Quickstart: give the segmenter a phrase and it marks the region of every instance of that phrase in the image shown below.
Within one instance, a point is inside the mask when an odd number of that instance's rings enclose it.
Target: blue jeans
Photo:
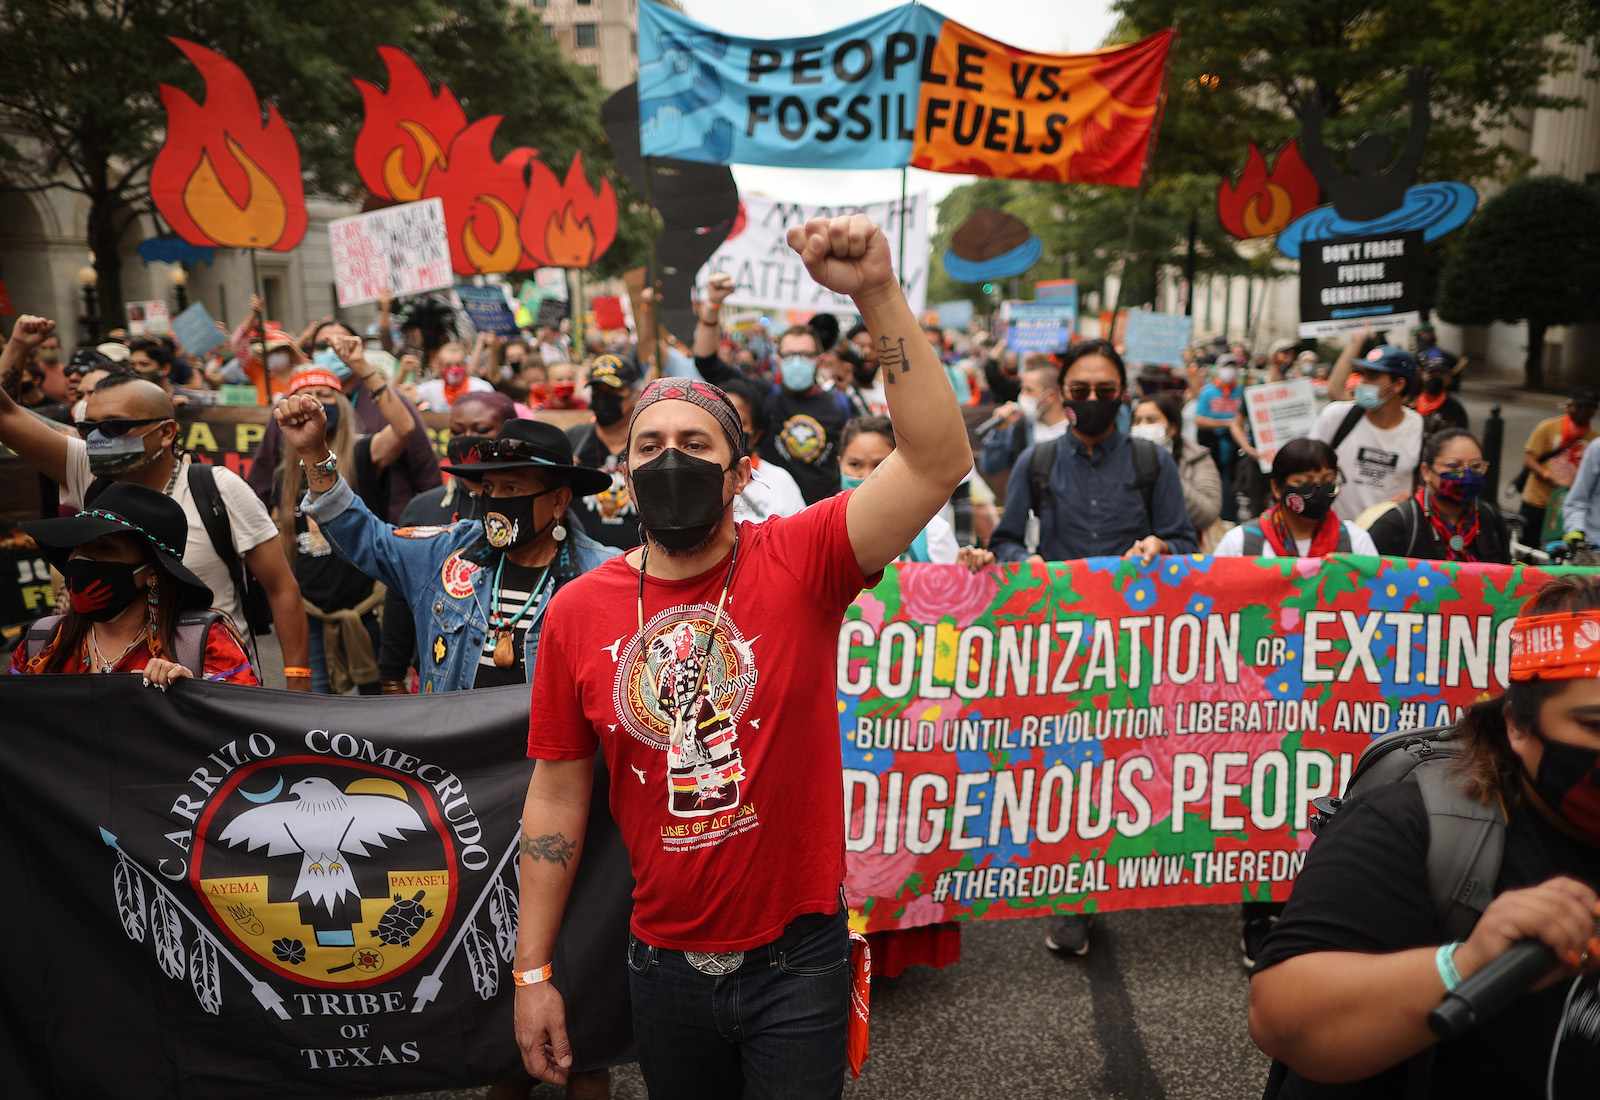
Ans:
[[[312,692],[329,695],[332,689],[325,654],[322,622],[307,615],[310,664],[312,672]],[[378,649],[381,639],[381,629],[376,612],[370,612],[361,618],[373,640],[374,652]],[[360,695],[376,695],[381,693],[381,683],[375,679],[372,683],[356,685]]]
[[[711,976],[692,968],[681,951],[656,948],[630,935],[628,961],[636,1047],[650,1100],[766,1100],[780,1098],[811,1100],[841,1096],[846,1072],[846,1036],[850,1004],[850,944],[846,914],[840,913],[785,952],[767,946],[745,952],[745,965],[729,975]]]

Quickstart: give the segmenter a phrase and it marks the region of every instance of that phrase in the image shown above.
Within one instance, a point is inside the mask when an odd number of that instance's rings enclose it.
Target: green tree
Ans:
[[[589,171],[610,175],[625,213],[617,241],[598,268],[603,275],[635,265],[646,225],[609,156],[598,118],[602,92],[592,74],[567,62],[545,37],[536,14],[507,0],[320,0],[312,5],[293,0],[158,0],[112,5],[93,0],[6,0],[0,7],[0,40],[6,43],[6,64],[0,67],[0,117],[8,133],[0,139],[0,188],[22,190],[64,189],[84,196],[88,206],[88,238],[109,320],[122,309],[120,246],[138,215],[149,213],[148,170],[164,138],[164,113],[158,99],[158,83],[171,83],[199,97],[203,81],[166,36],[184,37],[217,50],[244,69],[263,100],[276,104],[298,139],[308,191],[348,200],[362,197],[350,154],[361,122],[361,101],[349,78],[383,79],[377,45],[394,45],[415,54],[433,79],[450,84],[471,118],[501,112],[497,152],[528,144],[563,172],[572,153],[582,148]]]
[[[1438,308],[1442,318],[1453,323],[1478,324],[1525,321],[1528,329],[1525,387],[1533,391],[1543,387],[1542,355],[1547,327],[1600,319],[1600,191],[1558,176],[1534,176],[1517,181],[1485,203],[1467,227],[1458,246],[1447,262],[1440,281]]]

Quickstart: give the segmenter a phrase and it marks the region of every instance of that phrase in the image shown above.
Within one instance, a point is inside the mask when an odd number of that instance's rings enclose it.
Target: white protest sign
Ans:
[[[396,297],[452,287],[453,281],[442,199],[432,198],[331,221],[329,230],[339,307],[377,301],[384,289]]]
[[[719,247],[697,275],[697,290],[702,297],[711,274],[726,273],[733,277],[736,287],[727,304],[756,308],[855,312],[851,298],[837,295],[812,281],[799,257],[785,242],[789,226],[804,226],[809,219],[865,214],[881,227],[888,238],[890,254],[913,313],[920,317],[927,306],[928,224],[926,195],[907,195],[903,208],[899,199],[858,205],[823,205],[784,202],[753,196],[740,196],[745,220],[742,229]],[[901,267],[902,232],[904,265]]]
[[[1310,379],[1297,378],[1246,387],[1243,396],[1263,472],[1270,472],[1272,461],[1279,449],[1291,440],[1310,436],[1315,425],[1318,411],[1315,393]]]
[[[1185,315],[1173,315],[1141,310],[1128,310],[1127,314],[1123,354],[1125,359],[1147,364],[1178,366],[1183,365],[1183,353],[1191,337],[1192,318]]]

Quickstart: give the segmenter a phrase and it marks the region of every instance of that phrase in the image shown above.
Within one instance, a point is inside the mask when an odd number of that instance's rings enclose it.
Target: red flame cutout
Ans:
[[[599,192],[591,190],[582,168],[581,154],[575,154],[564,183],[558,184],[552,171],[536,159],[532,163],[532,176],[519,220],[519,231],[524,250],[541,266],[585,268],[605,252],[615,238],[618,215],[616,197],[608,180],[602,179]]]
[[[396,47],[384,46],[378,48],[389,75],[387,91],[359,78],[352,81],[361,94],[365,111],[364,123],[354,145],[354,163],[363,182],[373,195],[407,203],[423,196],[429,173],[436,167],[445,167],[451,144],[467,125],[466,115],[451,91],[442,84],[437,93],[414,59]]]
[[[1252,141],[1245,168],[1236,186],[1224,178],[1217,191],[1217,210],[1222,226],[1241,240],[1276,234],[1297,218],[1315,208],[1320,198],[1319,185],[1299,154],[1297,139],[1292,139],[1280,150],[1270,174],[1259,148]]]
[[[530,258],[525,258],[518,230],[518,211],[522,208],[528,187],[526,180],[527,166],[536,159],[536,149],[516,147],[502,160],[496,160],[490,147],[501,116],[495,115],[472,122],[451,144],[446,158],[427,175],[423,198],[442,198],[453,269],[462,275],[500,273],[536,266]]]
[[[275,107],[269,107],[265,114],[248,78],[238,66],[214,51],[184,40],[169,38],[201,72],[206,84],[204,107],[178,88],[162,83],[158,91],[167,115],[167,136],[150,169],[150,192],[158,211],[180,237],[197,246],[250,247],[287,251],[297,246],[306,231],[307,219],[299,150],[293,134]]]

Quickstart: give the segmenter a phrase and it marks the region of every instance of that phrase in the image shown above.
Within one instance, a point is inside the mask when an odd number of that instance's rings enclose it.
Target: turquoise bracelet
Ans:
[[[1439,946],[1436,952],[1435,959],[1436,968],[1447,992],[1454,992],[1463,981],[1453,962],[1453,956],[1456,949],[1461,945],[1459,941]]]

